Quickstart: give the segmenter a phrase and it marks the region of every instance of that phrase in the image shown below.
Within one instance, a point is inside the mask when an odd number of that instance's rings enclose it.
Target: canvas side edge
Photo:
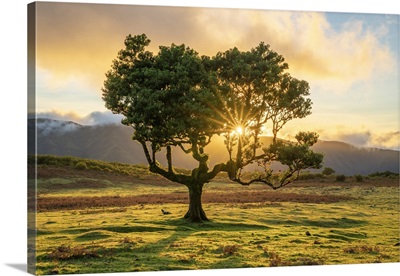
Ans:
[[[36,223],[37,201],[37,173],[36,150],[37,143],[36,139],[36,10],[37,4],[34,2],[27,5],[27,25],[28,23],[27,30],[27,68],[28,70],[27,75],[28,81],[27,94],[27,125],[28,129],[27,134],[27,146],[28,150],[27,155],[27,227],[27,272],[36,275],[36,242],[37,230]],[[32,122],[35,126],[33,127],[28,127]]]

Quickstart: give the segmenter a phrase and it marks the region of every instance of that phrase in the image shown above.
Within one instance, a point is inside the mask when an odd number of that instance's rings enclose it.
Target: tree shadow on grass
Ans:
[[[157,225],[161,226],[153,229],[162,229],[171,233],[166,237],[150,243],[137,244],[128,249],[121,247],[113,249],[113,254],[115,258],[118,254],[120,257],[133,259],[139,264],[145,265],[147,269],[156,271],[165,270],[187,270],[196,269],[195,260],[190,257],[190,252],[195,254],[201,251],[201,244],[194,242],[188,245],[186,238],[197,233],[217,230],[224,231],[241,231],[268,230],[270,228],[263,225],[255,224],[235,223],[212,221],[201,223],[191,223],[184,219],[179,218],[153,222]],[[226,268],[232,267],[232,260],[220,260],[223,262],[217,267]],[[243,268],[243,263],[239,265]],[[235,258],[235,256],[229,258]],[[143,238],[145,233],[144,231]]]
[[[195,241],[191,243],[186,238],[192,235],[200,233],[206,235],[208,231],[230,231],[234,232],[241,231],[267,230],[271,228],[261,224],[249,223],[251,224],[220,221],[210,221],[202,223],[192,223],[182,218],[173,218],[144,224],[137,223],[128,225],[121,225],[105,226],[89,228],[74,228],[62,230],[65,233],[79,235],[75,238],[79,242],[94,241],[98,240],[99,242],[113,236],[113,233],[122,233],[127,234],[126,239],[111,247],[105,247],[98,243],[98,247],[91,245],[91,250],[95,251],[99,257],[84,260],[90,263],[92,268],[87,267],[79,269],[84,269],[84,273],[99,272],[105,271],[112,266],[115,272],[149,271],[174,270],[190,270],[197,269],[195,257],[189,255],[201,254],[201,245]],[[231,260],[220,260],[224,263],[219,264],[218,267],[232,267]],[[156,237],[159,233],[159,239],[151,240],[146,239],[146,233],[152,233],[152,237]],[[64,264],[71,263],[77,266],[78,260],[63,260]],[[128,235],[132,233],[136,235],[134,239]],[[105,268],[101,265],[105,263],[109,264]],[[138,234],[144,239],[137,238]],[[91,270],[93,267],[93,271],[86,271],[87,269]],[[46,254],[45,259],[49,258]],[[228,257],[231,259],[236,257]]]
[[[146,242],[133,244],[132,246],[121,244],[115,247],[106,249],[106,256],[108,251],[113,262],[126,263],[132,263],[132,268],[125,270],[126,272],[133,271],[153,271],[176,270],[183,270],[194,269],[191,265],[191,260],[188,258],[186,253],[174,254],[180,250],[182,241],[196,231],[184,227],[184,225],[178,225],[173,229],[160,227],[156,229],[163,229],[159,234],[165,237],[152,242]],[[145,240],[145,231],[142,236]]]
[[[180,218],[181,219],[174,219],[163,221],[158,221],[153,223],[159,225],[164,225],[173,226],[178,231],[195,231],[193,232],[202,231],[212,230],[231,231],[243,231],[266,230],[274,228],[272,227],[261,224],[241,223],[232,222],[214,221],[214,220],[201,223],[191,223],[184,219]]]
[[[60,231],[61,233],[70,234],[81,234],[88,233],[94,231],[107,231],[117,233],[123,233],[144,232],[155,232],[169,230],[174,230],[160,227],[147,226],[133,225],[135,226],[129,225],[122,225],[120,226],[108,226],[104,227],[82,228],[76,228],[68,229]]]
[[[276,219],[260,220],[260,221],[269,225],[281,226],[285,225],[296,226],[309,226],[313,227],[332,228],[351,228],[356,227],[363,226],[368,224],[368,222],[364,220],[351,219],[347,218],[332,218],[330,219],[311,220],[309,219],[290,220],[280,219]]]

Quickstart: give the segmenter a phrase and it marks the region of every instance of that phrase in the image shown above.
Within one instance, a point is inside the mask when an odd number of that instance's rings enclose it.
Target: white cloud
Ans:
[[[315,116],[293,122],[302,124],[301,130],[329,129],[321,132],[321,139],[338,139],[341,135],[348,140],[363,144],[374,145],[381,141],[388,147],[396,147],[394,140],[378,139],[377,133],[386,133],[393,128],[392,124],[382,129],[381,121],[393,122],[393,104],[386,120],[382,120],[382,110],[388,111],[389,103],[395,102],[398,88],[395,52],[391,52],[389,46],[389,36],[398,36],[398,31],[393,35],[391,24],[398,24],[398,20],[390,23],[395,17],[382,15],[381,24],[372,24],[367,20],[353,20],[350,13],[347,22],[339,26],[330,23],[326,14],[318,12],[298,12],[263,10],[187,8],[174,8],[113,5],[111,14],[109,7],[93,5],[86,6],[80,5],[75,11],[70,7],[68,14],[64,13],[64,5],[59,4],[48,11],[46,21],[38,25],[42,36],[38,43],[38,63],[43,69],[39,84],[44,88],[40,93],[38,111],[57,110],[59,116],[84,124],[95,124],[103,122],[119,123],[121,118],[106,112],[101,97],[101,90],[104,74],[110,67],[111,61],[123,46],[123,40],[126,35],[146,33],[151,40],[150,50],[157,51],[157,46],[184,43],[201,54],[214,55],[218,51],[224,51],[235,46],[242,50],[247,50],[258,45],[261,40],[270,45],[273,50],[284,56],[294,77],[308,81],[311,87],[311,97],[314,103]],[[338,124],[347,124],[348,131],[327,133]],[[377,103],[379,98],[388,99],[380,102],[379,109],[369,103]],[[366,125],[368,129],[354,130],[362,124]],[[365,133],[371,133],[368,141]],[[66,112],[72,109],[76,114]]]
[[[380,147],[384,146],[386,148],[391,149],[400,150],[400,132],[398,131],[393,131],[395,132],[390,132],[381,134],[379,135],[375,135],[372,137],[371,146],[376,147]]]
[[[54,76],[60,81],[70,74],[76,77],[83,76],[100,88],[104,79],[104,74],[110,67],[112,60],[123,45],[123,39],[128,33],[137,34],[146,33],[152,41],[150,48],[156,51],[159,45],[179,44],[183,43],[197,50],[200,54],[213,55],[218,51],[224,51],[235,46],[247,51],[262,41],[271,45],[271,48],[284,56],[288,62],[292,73],[296,76],[317,84],[321,87],[330,87],[343,91],[348,88],[355,82],[365,80],[378,73],[391,72],[394,66],[393,55],[388,47],[381,42],[381,37],[387,34],[391,18],[386,19],[382,14],[382,24],[374,28],[359,20],[349,20],[339,28],[334,28],[328,21],[324,13],[318,12],[299,12],[264,10],[199,8],[178,8],[135,6],[112,6],[92,5],[68,6],[69,14],[64,13],[64,4],[54,5],[47,4],[42,6],[43,14],[39,22],[38,65],[58,73]],[[58,35],[65,32],[64,36]]]
[[[37,124],[37,129],[42,133],[40,134],[46,135],[50,134],[52,132],[56,132],[59,134],[63,134],[76,131],[79,127],[79,125],[73,123],[62,121],[57,121],[50,120],[46,121],[39,121]]]
[[[357,146],[362,147],[369,146],[371,142],[372,135],[370,131],[363,131],[365,132],[347,133],[339,134],[338,136],[338,140]]]
[[[247,50],[255,46],[261,41],[270,44],[272,49],[285,57],[294,76],[305,79],[318,87],[337,92],[342,92],[348,89],[355,83],[369,80],[372,77],[392,72],[395,65],[394,58],[388,46],[381,43],[380,38],[387,30],[383,24],[375,30],[367,27],[363,21],[347,21],[340,30],[332,27],[327,20],[324,13],[312,12],[266,11],[232,10],[204,10],[197,17],[198,23],[204,27],[204,36],[209,38],[209,44],[215,44],[224,49],[236,46],[243,50]]]
[[[368,129],[361,129],[357,130],[345,128],[340,128],[335,132],[321,131],[321,140],[331,140],[342,141],[353,145],[359,147],[363,147],[378,148],[387,149],[400,150],[400,146],[399,142],[400,136],[400,131],[387,132],[383,133],[378,133]]]
[[[123,119],[123,116],[119,114],[113,114],[112,112],[108,111],[102,112],[98,111],[94,111],[82,119],[85,121],[90,125],[95,125],[114,124],[121,124],[121,120]]]
[[[114,114],[110,111],[106,111],[102,112],[98,111],[92,112],[85,116],[81,116],[73,112],[64,113],[54,110],[48,112],[41,112],[37,113],[36,118],[44,118],[57,120],[64,121],[69,121],[77,123],[83,125],[93,125],[116,124],[121,124],[121,120],[123,119],[123,116],[118,114]]]
[[[357,126],[347,125],[345,123],[338,125],[329,124],[321,125],[311,124],[304,120],[295,120],[287,124],[278,135],[281,138],[294,141],[294,135],[300,131],[311,131],[315,132],[319,135],[319,139],[325,141],[340,141],[348,143],[358,147],[366,147],[397,150],[400,150],[400,133],[397,129],[392,131],[388,130],[382,131],[374,129],[374,127],[369,125],[368,126],[364,125]]]

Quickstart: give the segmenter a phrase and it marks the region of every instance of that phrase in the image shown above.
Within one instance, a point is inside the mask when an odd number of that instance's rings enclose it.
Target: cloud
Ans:
[[[370,131],[365,131],[363,132],[349,133],[339,134],[338,136],[338,140],[357,146],[362,147],[368,146],[370,145],[372,136]]]
[[[398,131],[393,132],[383,133],[384,134],[374,136],[372,141],[372,145],[377,146],[375,147],[385,146],[386,148],[400,150],[400,132]]]
[[[123,119],[123,116],[118,114],[114,114],[110,111],[106,111],[102,112],[98,111],[92,112],[85,116],[81,116],[73,112],[64,113],[54,110],[49,112],[41,112],[37,113],[36,118],[44,118],[57,120],[64,121],[68,121],[76,123],[83,125],[96,125],[117,124],[121,124],[121,120]]]
[[[101,87],[105,73],[110,67],[112,60],[123,46],[125,35],[146,33],[152,41],[150,50],[157,52],[159,45],[179,44],[183,43],[197,50],[200,54],[213,55],[218,51],[224,51],[235,46],[247,51],[262,41],[271,45],[271,48],[284,56],[288,62],[293,75],[310,81],[321,87],[336,85],[341,91],[349,87],[355,82],[364,80],[379,72],[391,72],[394,65],[393,56],[389,48],[381,43],[380,38],[388,31],[383,23],[375,29],[367,28],[362,21],[348,21],[339,28],[335,28],[328,22],[324,13],[314,12],[301,12],[216,8],[193,8],[122,5],[104,5],[65,3],[39,3],[37,42],[38,62],[39,66],[55,71],[60,81],[70,74],[79,77],[83,75],[97,87]]]
[[[379,133],[372,130],[367,130],[363,129],[361,130],[357,130],[340,128],[335,132],[320,131],[322,141],[323,140],[335,140],[345,142],[353,145],[359,147],[379,148],[384,149],[400,150],[400,143],[399,145],[400,137],[400,131],[386,132]]]
[[[86,117],[82,119],[88,123],[88,124],[93,125],[115,124],[121,124],[121,120],[123,119],[123,116],[118,114],[113,114],[112,112],[108,111],[103,112],[97,111],[95,111],[86,116]]]
[[[83,77],[92,85],[100,88],[105,78],[105,73],[110,69],[112,61],[123,46],[124,39],[128,34],[132,35],[146,33],[153,42],[149,50],[157,52],[159,45],[169,45],[173,43],[191,43],[189,37],[198,31],[193,23],[193,13],[197,9],[148,6],[99,4],[63,3],[44,3],[38,3],[37,26],[37,61],[39,66],[53,71],[57,80],[61,82],[72,75],[75,79]]]
[[[392,103],[396,102],[398,83],[396,66],[397,54],[389,46],[395,39],[398,46],[398,32],[393,32],[393,26],[398,26],[398,15],[377,15],[374,21],[349,14],[341,14],[341,20],[336,20],[338,15],[318,12],[301,12],[216,8],[197,8],[124,5],[61,3],[38,2],[37,27],[37,65],[38,103],[37,107],[39,111],[58,110],[53,115],[83,124],[96,124],[104,122],[119,123],[121,118],[106,112],[101,97],[101,89],[105,76],[128,34],[146,34],[152,40],[149,50],[157,53],[159,45],[184,44],[193,48],[201,54],[212,55],[236,46],[244,51],[256,46],[262,41],[271,45],[271,49],[284,56],[294,77],[309,81],[315,114],[308,120],[296,120],[295,124],[300,123],[298,128],[304,130],[321,129],[321,139],[337,140],[342,138],[360,145],[381,145],[389,148],[398,147],[395,138],[389,138],[389,130],[394,129],[392,125],[395,107]],[[338,124],[347,124],[348,130],[337,131],[333,128]],[[385,128],[381,123],[382,114],[387,114],[385,121]],[[357,129],[361,123],[367,128]],[[61,112],[60,110],[74,110],[74,112]]]
[[[319,140],[328,141],[339,141],[347,143],[357,147],[363,147],[387,149],[400,150],[400,132],[398,131],[382,130],[377,130],[372,126],[366,126],[362,125],[361,127],[345,125],[319,125],[302,122],[302,120],[297,120],[296,123],[291,122],[282,129],[278,136],[284,139],[295,141],[295,134],[301,131],[311,131],[316,132],[319,136]]]
[[[51,133],[52,132],[56,132],[61,135],[67,133],[76,131],[80,126],[76,124],[70,122],[60,121],[54,121],[50,120],[48,121],[39,121],[37,124],[37,128],[40,133],[45,136]]]
[[[78,130],[84,125],[97,126],[113,124],[120,125],[123,117],[122,115],[113,114],[109,111],[101,112],[100,111],[92,112],[85,116],[80,116],[73,112],[64,113],[54,110],[49,112],[41,112],[36,114],[36,119],[51,119],[49,120],[38,120],[37,127],[38,131],[43,135],[47,135],[53,132],[56,132],[60,135],[73,132]],[[28,114],[28,118],[35,118],[35,114]]]
[[[311,12],[225,10],[204,10],[198,17],[199,23],[203,25],[206,35],[211,40],[210,44],[218,44],[227,47],[238,46],[245,50],[255,46],[260,41],[270,44],[272,49],[283,55],[286,59],[293,75],[310,81],[315,86],[322,87],[337,91],[344,91],[355,83],[367,80],[377,74],[384,74],[392,71],[395,65],[394,58],[388,46],[381,43],[380,39],[385,31],[383,24],[376,29],[367,28],[362,21],[348,21],[339,29],[335,28],[328,22],[324,13]]]

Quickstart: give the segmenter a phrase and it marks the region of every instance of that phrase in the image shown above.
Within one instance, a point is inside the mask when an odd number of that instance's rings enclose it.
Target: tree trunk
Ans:
[[[189,209],[187,213],[185,214],[184,218],[187,219],[192,222],[198,222],[209,221],[202,207],[201,196],[202,198],[202,189],[204,185],[203,183],[199,184],[200,183],[196,183],[188,186],[189,190]]]

